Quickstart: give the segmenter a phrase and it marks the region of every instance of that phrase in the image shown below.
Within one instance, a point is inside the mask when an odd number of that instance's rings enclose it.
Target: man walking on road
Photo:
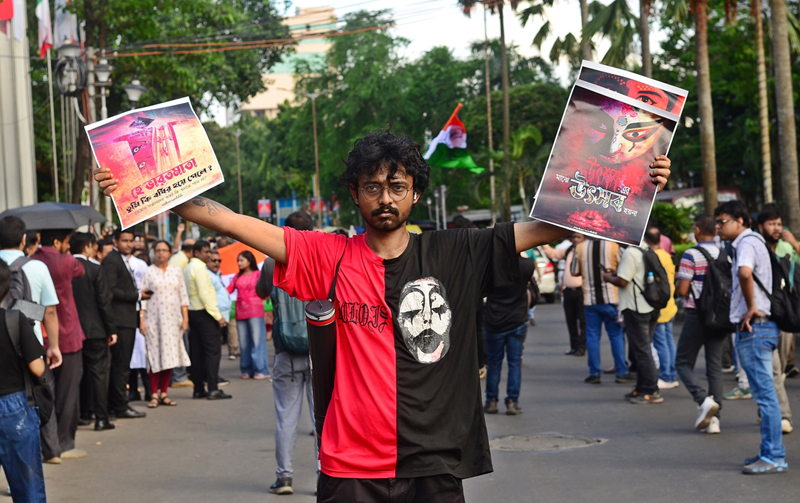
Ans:
[[[736,348],[741,366],[747,376],[753,398],[758,405],[761,418],[761,432],[762,440],[759,454],[745,460],[744,473],[753,474],[780,473],[787,469],[785,448],[782,440],[780,408],[773,378],[773,352],[778,347],[779,331],[775,322],[768,319],[771,313],[772,271],[769,251],[763,237],[748,228],[749,218],[746,206],[740,201],[729,201],[718,206],[714,212],[717,229],[721,239],[731,241],[735,252],[732,267],[732,295],[730,313],[730,320],[736,327]]]
[[[202,196],[174,208],[184,218],[242,241],[276,260],[275,285],[298,299],[307,301],[326,298],[336,275],[335,297],[337,342],[335,386],[323,427],[320,457],[322,471],[318,484],[319,503],[343,501],[377,502],[392,499],[426,502],[464,502],[462,479],[493,471],[481,403],[474,307],[494,288],[521,282],[517,257],[520,252],[564,237],[567,231],[542,222],[504,223],[487,230],[458,229],[417,235],[408,233],[405,226],[413,207],[427,187],[431,171],[413,140],[378,130],[357,141],[348,157],[342,180],[366,222],[367,232],[349,239],[344,236],[282,228],[234,212]],[[655,183],[664,186],[670,161],[661,155],[651,166]],[[102,187],[112,193],[118,183],[105,168],[95,174]]]
[[[197,241],[193,247],[193,257],[183,272],[189,297],[189,309],[190,339],[191,379],[194,385],[193,399],[206,398],[210,400],[228,399],[232,396],[219,390],[219,369],[221,354],[221,337],[220,328],[228,325],[219,309],[216,294],[207,265],[210,254],[210,244],[205,241]]]
[[[723,384],[722,379],[722,361],[725,339],[729,337],[727,331],[705,327],[702,314],[697,310],[697,301],[703,294],[703,287],[712,261],[722,260],[726,263],[730,262],[726,255],[713,240],[716,233],[714,219],[711,215],[704,213],[695,217],[694,232],[697,246],[686,251],[681,259],[677,275],[676,296],[685,298],[685,317],[676,351],[676,370],[698,407],[698,416],[695,422],[695,428],[711,434],[720,433],[720,419],[719,412],[722,407]],[[700,348],[704,348],[708,386],[708,392],[694,377],[694,369]]]
[[[304,310],[307,303],[291,297],[283,290],[273,286],[273,277],[275,266],[274,259],[266,257],[256,288],[257,294],[264,299],[271,297],[274,308],[273,340],[275,349],[275,359],[272,370],[273,389],[276,417],[275,444],[276,442],[277,481],[269,488],[270,492],[278,494],[293,494],[292,484],[293,472],[292,466],[297,435],[298,423],[302,412],[303,394],[305,393],[312,421],[314,425],[314,408],[308,349],[308,337]],[[285,223],[287,227],[300,231],[312,231],[315,225],[307,212],[294,212],[287,217]]]
[[[643,291],[646,280],[643,249],[628,245],[623,254],[616,272],[612,271],[603,273],[603,279],[619,287],[619,308],[624,317],[626,334],[634,357],[637,370],[636,384],[633,391],[624,396],[635,404],[655,404],[662,403],[664,399],[659,392],[657,383],[658,376],[651,350],[651,343],[659,315],[659,311],[653,308],[644,298]],[[645,232],[645,242],[650,245],[653,236]]]
[[[617,286],[603,280],[603,274],[610,270],[616,270],[620,259],[620,249],[617,243],[593,239],[589,239],[576,247],[577,257],[571,262],[572,274],[582,278],[582,284],[586,322],[586,341],[590,374],[584,381],[590,384],[601,384],[600,340],[603,325],[608,335],[615,364],[616,383],[635,383],[635,377],[629,373],[625,355],[625,344],[622,326],[617,322],[619,297]]]
[[[676,347],[673,332],[673,321],[678,309],[674,299],[675,289],[675,267],[671,255],[661,247],[661,232],[657,227],[651,226],[646,230],[645,239],[647,244],[656,254],[662,266],[666,272],[670,287],[670,296],[667,305],[659,311],[659,315],[653,336],[653,345],[659,358],[658,379],[658,389],[671,389],[679,386],[675,364],[676,356]]]
[[[559,265],[562,261],[566,263],[561,280],[561,297],[570,339],[570,349],[565,354],[580,357],[586,355],[586,330],[587,326],[584,305],[584,295],[581,277],[572,274],[570,265],[575,257],[577,247],[587,239],[583,234],[575,233],[567,238],[571,244],[565,248],[551,248],[548,244],[541,247],[550,260],[559,260]]]

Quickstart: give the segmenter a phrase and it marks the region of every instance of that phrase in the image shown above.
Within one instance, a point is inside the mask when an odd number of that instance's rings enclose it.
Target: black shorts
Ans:
[[[448,474],[424,477],[399,479],[358,479],[336,478],[320,473],[317,490],[317,503],[465,503],[462,480]]]

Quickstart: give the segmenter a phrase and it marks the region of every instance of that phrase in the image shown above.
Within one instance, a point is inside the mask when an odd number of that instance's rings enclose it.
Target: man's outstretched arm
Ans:
[[[172,211],[187,220],[242,242],[273,258],[278,262],[285,264],[287,259],[283,229],[272,225],[258,219],[238,214],[213,200],[203,197],[195,197],[189,201],[173,208]],[[94,176],[105,195],[110,196],[119,184],[107,168],[99,168],[94,171]]]

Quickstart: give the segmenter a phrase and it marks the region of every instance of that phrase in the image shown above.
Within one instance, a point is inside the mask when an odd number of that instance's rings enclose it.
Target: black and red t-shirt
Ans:
[[[464,229],[410,235],[409,245],[400,257],[386,261],[376,255],[366,244],[365,235],[350,237],[284,228],[288,264],[275,264],[274,284],[303,301],[327,297],[338,260],[342,258],[336,289],[337,329],[336,379],[332,399],[325,419],[320,456],[322,471],[329,476],[344,478],[405,478],[449,474],[463,479],[493,471],[481,402],[476,335],[476,305],[493,288],[521,282],[512,224],[498,224],[496,228],[479,231]]]

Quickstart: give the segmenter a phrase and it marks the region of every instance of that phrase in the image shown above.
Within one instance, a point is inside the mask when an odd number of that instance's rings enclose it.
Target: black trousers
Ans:
[[[570,348],[576,351],[581,350],[586,351],[586,320],[584,308],[584,300],[583,291],[581,287],[575,288],[564,288],[562,296],[562,302],[570,338]]]
[[[448,474],[425,477],[390,479],[354,479],[336,478],[320,473],[318,480],[317,495],[317,503],[342,503],[347,502],[370,503],[465,503],[462,480]]]
[[[61,449],[58,437],[58,421],[56,417],[56,410],[53,406],[49,421],[45,424],[40,424],[40,439],[43,459],[46,460],[56,457],[60,457],[61,453]],[[56,397],[55,379],[54,372],[46,364],[43,376],[46,378],[52,396]]]
[[[711,331],[705,327],[695,309],[687,309],[684,323],[679,339],[676,351],[676,369],[679,376],[697,404],[701,404],[708,395],[713,396],[715,401],[719,404],[721,409],[724,403],[723,396],[722,359],[726,340],[731,340],[728,333]],[[694,369],[701,347],[705,347],[706,374],[708,381],[708,392],[696,380]]]
[[[54,407],[58,423],[57,426],[58,440],[62,452],[74,449],[75,445],[75,435],[77,430],[79,417],[79,405],[80,383],[83,372],[83,362],[82,351],[80,350],[74,353],[63,354],[63,364],[54,370],[55,380],[55,392]]]
[[[636,391],[642,394],[655,394],[658,390],[658,373],[652,356],[651,347],[654,332],[659,314],[658,309],[645,315],[626,308],[622,313],[624,317],[626,334],[633,359],[636,365],[637,373]]]
[[[133,351],[135,340],[135,328],[118,328],[118,342],[110,348],[111,358],[108,399],[108,408],[110,412],[117,413],[121,413],[127,410],[128,406],[128,396],[127,387],[130,371],[130,363]]]
[[[81,417],[88,418],[93,412],[96,420],[108,420],[108,399],[110,364],[110,352],[107,338],[87,338],[83,344],[83,374],[80,391],[80,405]]]
[[[189,323],[190,329],[189,338],[190,342],[191,376],[195,392],[205,392],[204,381],[209,392],[218,390],[218,380],[221,352],[221,337],[219,323],[206,311],[193,311],[189,310]]]

